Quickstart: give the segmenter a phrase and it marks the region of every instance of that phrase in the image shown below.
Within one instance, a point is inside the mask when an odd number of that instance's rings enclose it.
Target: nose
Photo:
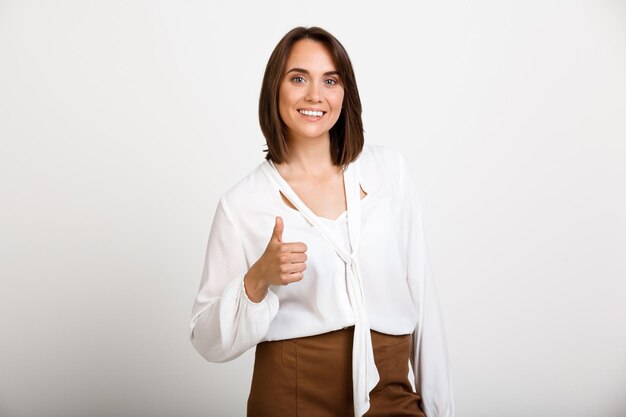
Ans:
[[[308,88],[306,92],[305,100],[309,102],[321,102],[320,86],[318,82],[315,81],[310,83]]]

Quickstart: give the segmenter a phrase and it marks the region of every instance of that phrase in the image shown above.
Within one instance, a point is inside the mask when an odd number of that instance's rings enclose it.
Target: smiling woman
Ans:
[[[266,159],[220,197],[210,233],[200,288],[192,310],[190,336],[192,344],[205,359],[212,362],[230,361],[256,345],[254,370],[247,408],[249,417],[304,416],[381,416],[454,417],[454,406],[444,325],[429,264],[419,200],[414,193],[411,171],[404,155],[386,145],[365,145],[361,117],[361,104],[350,59],[340,42],[324,29],[297,27],[282,37],[269,59],[263,81],[259,103],[260,124],[268,145]],[[413,370],[415,390],[409,380],[409,362]]]

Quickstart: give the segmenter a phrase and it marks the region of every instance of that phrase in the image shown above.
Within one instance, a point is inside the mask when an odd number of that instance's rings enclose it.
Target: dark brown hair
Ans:
[[[279,42],[272,53],[267,64],[261,88],[259,103],[259,117],[261,129],[266,139],[267,147],[265,159],[277,163],[282,163],[287,155],[286,126],[280,116],[279,109],[279,90],[282,80],[286,62],[292,47],[297,41],[304,39],[311,39],[321,43],[326,47],[332,57],[342,83],[344,94],[341,113],[336,123],[330,130],[330,145],[331,157],[334,164],[344,167],[351,162],[357,159],[362,150],[364,143],[363,128],[361,116],[362,108],[352,64],[344,47],[333,35],[319,27],[296,27],[288,32]]]

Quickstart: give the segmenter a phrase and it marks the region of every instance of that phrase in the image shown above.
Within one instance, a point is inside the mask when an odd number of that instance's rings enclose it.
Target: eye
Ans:
[[[326,81],[328,85],[336,85],[337,83],[338,82],[334,79],[326,79],[328,80],[324,80]]]
[[[304,82],[304,78],[301,76],[296,76],[291,79],[291,80],[297,82],[297,83]]]

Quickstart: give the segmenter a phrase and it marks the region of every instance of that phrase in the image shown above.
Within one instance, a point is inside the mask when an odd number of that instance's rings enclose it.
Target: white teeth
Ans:
[[[303,110],[299,110],[300,113],[309,116],[313,116],[320,117],[324,114],[323,113],[322,111],[313,111]]]

